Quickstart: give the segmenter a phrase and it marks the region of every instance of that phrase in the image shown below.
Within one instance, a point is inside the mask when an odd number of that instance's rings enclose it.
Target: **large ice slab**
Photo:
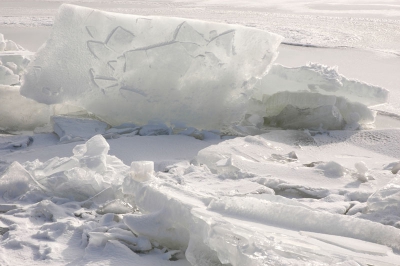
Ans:
[[[253,83],[264,75],[277,55],[276,50],[282,38],[275,34],[241,26],[220,24],[179,18],[148,17],[110,13],[71,5],[61,5],[50,38],[38,53],[29,67],[21,93],[42,103],[50,104],[67,102],[83,107],[112,125],[130,122],[145,124],[152,120],[164,122],[178,122],[198,128],[209,129],[221,128],[243,118]]]

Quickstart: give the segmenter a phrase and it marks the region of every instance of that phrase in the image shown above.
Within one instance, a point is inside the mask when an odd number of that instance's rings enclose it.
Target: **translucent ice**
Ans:
[[[85,118],[78,118],[62,116],[54,116],[50,119],[53,125],[53,130],[61,139],[66,137],[75,138],[77,137],[83,139],[87,139],[94,136],[98,134],[104,134],[108,126],[106,123],[96,120]]]
[[[362,124],[370,124],[374,122],[376,113],[363,104],[358,102],[350,102],[345,98],[332,95],[326,95],[318,93],[305,92],[301,91],[296,92],[282,91],[269,96],[264,97],[262,106],[266,106],[265,124],[275,126],[279,126],[283,128],[296,129],[300,128],[317,129],[321,128],[331,130],[338,129],[342,129],[346,126],[352,126]]]
[[[113,156],[108,155],[109,145],[102,135],[96,135],[90,139],[84,144],[77,145],[73,150],[74,155],[68,158],[61,158],[55,157],[43,163],[38,161],[24,163],[26,168],[40,183],[52,195],[78,200],[85,200],[102,193],[107,194],[103,202],[115,199],[115,193],[114,189],[121,185],[124,178],[128,171],[129,167],[125,165],[118,159]]]
[[[7,199],[13,199],[20,196],[24,194],[36,186],[36,184],[30,175],[18,162],[13,162],[15,163],[11,164],[4,174],[0,178],[0,194],[2,198]]]
[[[37,54],[35,60],[30,64],[21,93],[40,102],[49,104],[70,102],[75,105],[83,107],[113,126],[126,122],[145,124],[152,120],[163,122],[181,122],[200,129],[218,129],[242,119],[246,108],[246,103],[256,80],[264,75],[277,55],[276,50],[282,38],[277,35],[252,28],[176,18],[156,17],[145,17],[110,13],[69,5],[61,5],[50,38]]]

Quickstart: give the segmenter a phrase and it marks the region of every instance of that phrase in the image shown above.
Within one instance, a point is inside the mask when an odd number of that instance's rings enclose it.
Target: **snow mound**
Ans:
[[[399,178],[394,178],[391,182],[386,185],[378,190],[372,195],[368,198],[367,203],[367,207],[365,211],[365,216],[369,217],[382,223],[394,226],[400,229],[400,182]]]
[[[201,129],[220,129],[242,119],[254,83],[265,74],[277,55],[276,49],[283,37],[255,29],[234,25],[221,24],[177,18],[155,17],[146,17],[111,13],[70,5],[61,5],[50,38],[37,54],[29,66],[25,81],[21,89],[21,94],[46,104],[63,103],[67,102],[84,108],[111,125],[118,125],[127,122],[146,124],[153,120],[168,123],[178,122]]]

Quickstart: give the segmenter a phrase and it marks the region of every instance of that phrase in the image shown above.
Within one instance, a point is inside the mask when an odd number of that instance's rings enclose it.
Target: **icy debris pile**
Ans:
[[[20,77],[30,61],[29,59],[32,53],[26,51],[20,46],[14,42],[10,40],[5,40],[3,34],[0,33],[0,85],[11,86],[20,84]]]
[[[67,102],[84,108],[111,125],[115,125],[131,122],[141,125],[153,120],[164,122],[180,122],[201,129],[220,129],[242,119],[251,90],[256,80],[264,75],[277,55],[276,50],[282,38],[277,35],[251,28],[177,18],[155,17],[145,17],[110,13],[69,5],[62,5],[54,24],[51,36],[30,65],[21,90],[22,94],[43,103],[51,104]]]
[[[44,188],[46,192],[52,195],[79,201],[86,200],[93,197],[100,202],[108,200],[116,199],[119,187],[122,183],[123,179],[129,168],[125,165],[118,158],[108,155],[109,145],[101,135],[97,135],[89,140],[84,144],[77,145],[73,150],[74,156],[67,158],[60,158],[56,157],[43,163],[37,160],[23,164],[27,170],[38,183]]]
[[[271,194],[266,194],[254,186],[252,190],[243,191],[251,182],[244,180],[218,182],[218,175],[210,173],[205,166],[186,165],[181,163],[170,167],[166,173],[157,173],[156,177],[142,183],[132,179],[125,179],[123,192],[134,195],[136,204],[143,214],[126,214],[122,221],[136,234],[147,238],[153,242],[157,242],[172,249],[186,250],[185,254],[188,261],[193,265],[219,265],[219,263],[235,265],[260,265],[281,263],[286,264],[296,261],[297,255],[306,253],[307,261],[325,265],[344,262],[361,253],[380,254],[382,261],[392,252],[390,248],[399,249],[400,245],[398,239],[400,232],[395,228],[364,220],[332,213],[318,211],[292,200]],[[331,238],[327,245],[315,246],[314,238],[319,239]],[[354,254],[344,253],[333,247],[339,243]],[[319,233],[310,238],[307,232],[299,233],[301,230]],[[333,255],[329,257],[323,255],[328,250]],[[270,225],[280,225],[287,229],[272,227]],[[285,252],[280,252],[283,244]],[[235,188],[237,192],[228,191]]]
[[[348,127],[354,128],[360,125],[370,124],[374,122],[375,116],[375,112],[371,111],[367,106],[385,103],[388,98],[388,91],[382,88],[354,80],[350,80],[338,73],[337,69],[315,63],[311,63],[305,66],[294,68],[290,68],[279,65],[273,65],[270,72],[261,80],[256,84],[255,105],[259,104],[259,110],[257,113],[265,117],[265,125],[278,126],[282,128],[293,129],[301,128],[333,130]]]
[[[166,167],[163,172],[154,172],[154,163],[150,161],[135,161],[128,167],[116,158],[107,154],[110,147],[100,134],[85,143],[75,146],[71,158],[55,158],[43,163],[35,161],[22,164],[14,163],[0,176],[0,190],[2,202],[12,200],[14,205],[0,204],[0,210],[6,210],[9,220],[26,218],[34,220],[38,231],[24,243],[15,237],[18,228],[12,228],[3,240],[7,248],[22,247],[31,241],[52,240],[62,244],[63,232],[70,230],[82,238],[63,239],[70,244],[80,245],[84,250],[74,262],[96,261],[105,257],[115,259],[112,249],[124,253],[124,258],[140,258],[134,253],[149,254],[159,254],[164,260],[174,260],[185,257],[192,265],[217,265],[224,264],[239,265],[294,264],[305,260],[313,264],[330,265],[349,262],[356,257],[358,262],[365,264],[373,259],[378,265],[397,260],[392,250],[400,250],[400,232],[397,228],[358,218],[364,207],[373,215],[383,211],[392,212],[398,205],[398,183],[384,187],[373,194],[371,185],[359,182],[352,174],[366,174],[369,170],[366,164],[358,163],[355,170],[349,170],[337,163],[319,163],[323,168],[303,166],[301,150],[292,151],[293,146],[266,140],[261,136],[232,139],[203,150],[192,164],[185,161]],[[295,191],[303,194],[302,199],[284,198],[276,193]],[[272,132],[270,138],[280,137],[291,132]],[[21,202],[39,202],[23,208],[16,205]],[[391,209],[383,210],[380,200],[385,200]],[[52,250],[42,255],[51,256]],[[302,185],[294,183],[301,178]],[[353,216],[343,215],[352,211]],[[331,176],[323,176],[326,171]]]
[[[39,126],[43,126],[49,122],[50,109],[47,105],[38,103],[33,100],[20,95],[20,79],[30,61],[32,54],[10,40],[5,40],[3,35],[0,32],[0,117],[0,131],[11,131],[32,130]]]

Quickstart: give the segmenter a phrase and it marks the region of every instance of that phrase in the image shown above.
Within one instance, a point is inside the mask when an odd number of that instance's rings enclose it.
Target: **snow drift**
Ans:
[[[245,112],[246,104],[256,79],[263,77],[277,55],[276,49],[283,38],[275,34],[255,29],[234,25],[221,24],[177,18],[147,17],[111,13],[70,5],[61,5],[50,38],[40,50],[30,65],[21,90],[21,94],[46,104],[68,103],[82,107],[95,114],[109,124],[116,125],[126,122],[145,124],[153,120],[170,123],[176,122],[202,129],[220,129],[240,120]]]

